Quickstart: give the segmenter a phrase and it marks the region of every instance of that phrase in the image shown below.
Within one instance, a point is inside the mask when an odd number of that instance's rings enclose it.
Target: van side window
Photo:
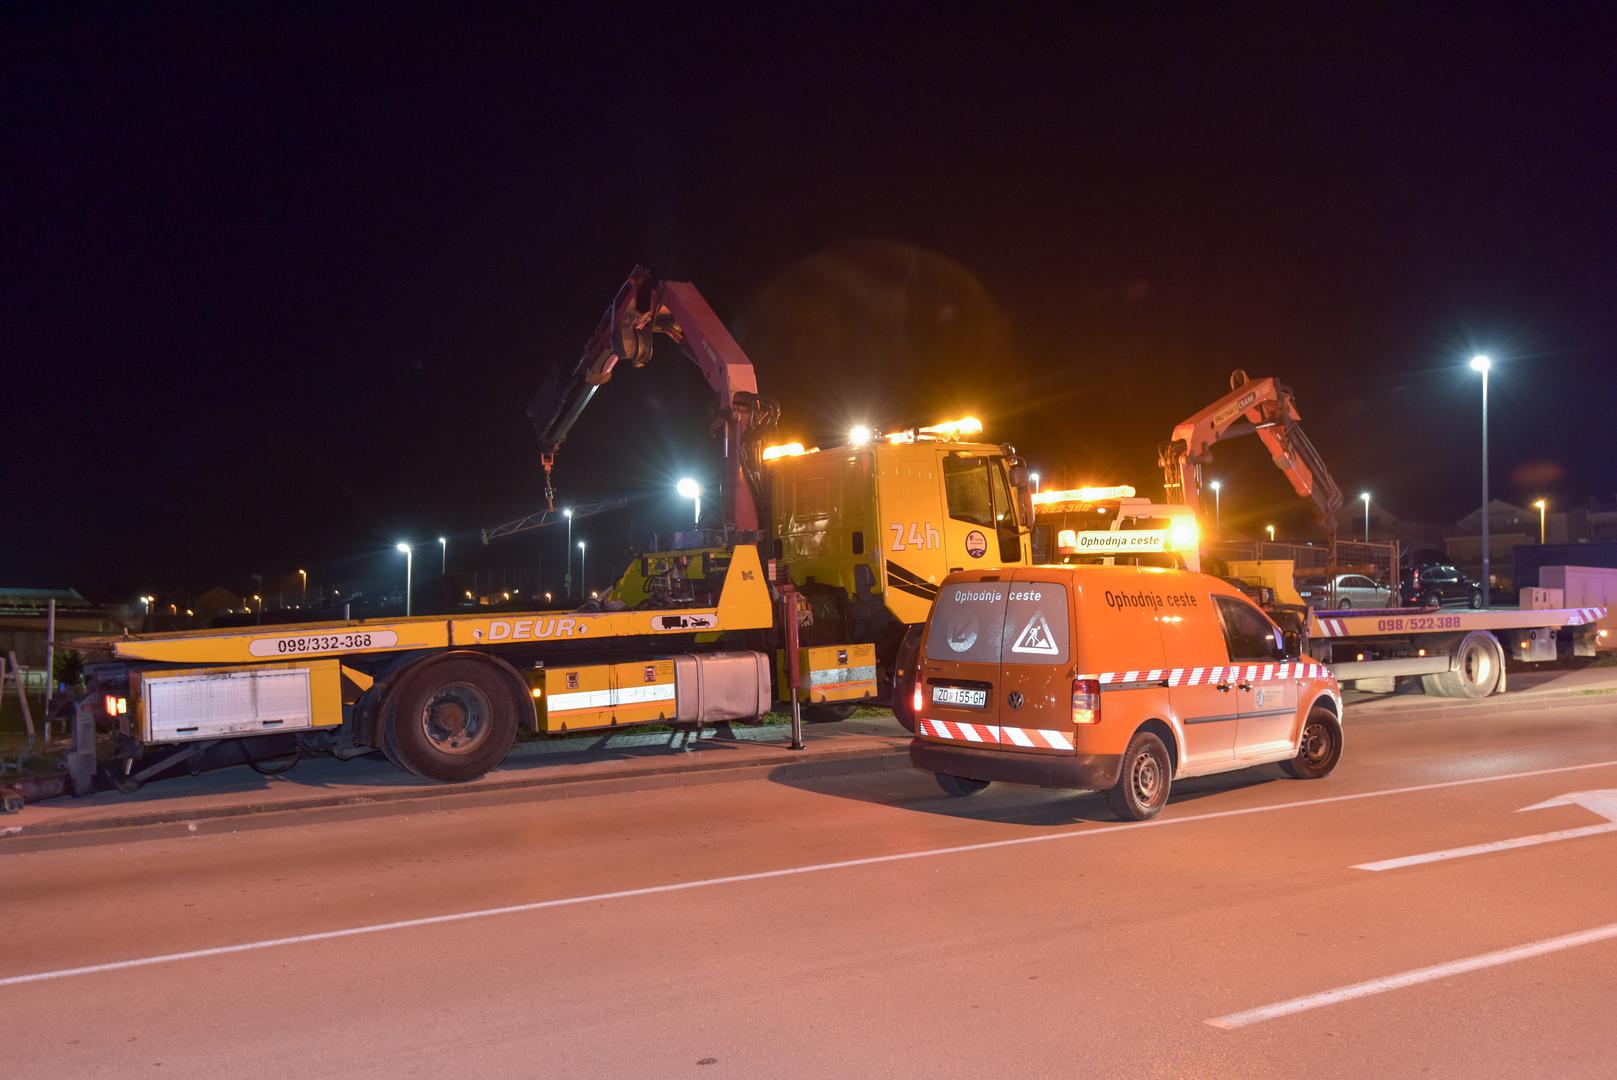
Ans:
[[[994,526],[990,487],[989,463],[987,459],[951,453],[943,458],[943,473],[949,517],[986,527]]]
[[[1273,662],[1287,659],[1283,635],[1258,609],[1246,601],[1218,595],[1215,599],[1221,617],[1230,660],[1238,662]]]

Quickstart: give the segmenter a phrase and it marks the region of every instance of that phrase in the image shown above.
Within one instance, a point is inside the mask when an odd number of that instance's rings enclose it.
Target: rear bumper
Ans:
[[[980,780],[1079,790],[1104,790],[1116,784],[1121,768],[1121,755],[1065,754],[1035,754],[975,749],[937,744],[917,738],[910,742],[911,765],[921,770]]]

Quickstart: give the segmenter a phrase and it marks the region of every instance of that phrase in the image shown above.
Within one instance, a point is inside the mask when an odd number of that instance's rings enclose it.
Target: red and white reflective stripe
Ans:
[[[1320,636],[1333,637],[1346,636],[1345,620],[1338,618],[1320,618],[1318,620],[1322,632]]]
[[[1171,686],[1200,686],[1232,681],[1257,683],[1301,679],[1329,678],[1329,671],[1324,665],[1313,663],[1289,663],[1162,669],[1148,671],[1107,672],[1079,675],[1079,679],[1096,681],[1104,687],[1124,688],[1130,685],[1139,686],[1157,685],[1165,681]]]
[[[1607,609],[1599,607],[1577,609],[1577,615],[1568,620],[1568,625],[1584,625],[1598,621],[1606,616]]]
[[[1025,748],[1071,750],[1075,747],[1070,737],[1059,731],[1044,729],[986,725],[918,718],[917,731],[924,736],[952,741],[987,745],[1010,744]]]

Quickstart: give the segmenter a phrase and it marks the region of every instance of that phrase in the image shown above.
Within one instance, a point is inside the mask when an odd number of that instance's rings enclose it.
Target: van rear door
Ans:
[[[996,575],[977,579],[946,581],[932,607],[922,665],[923,697],[917,716],[917,734],[921,737],[954,744],[999,745],[999,663],[1005,620],[1006,599],[1010,582]]]
[[[1067,582],[1032,569],[1016,571],[1008,588],[1000,664],[1000,747],[1029,752],[1073,752],[1072,679],[1074,674],[1072,650],[1072,609]]]

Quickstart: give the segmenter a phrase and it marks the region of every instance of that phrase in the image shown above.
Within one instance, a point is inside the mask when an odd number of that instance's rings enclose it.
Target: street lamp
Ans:
[[[1488,609],[1491,595],[1489,524],[1489,503],[1487,431],[1488,374],[1492,364],[1488,356],[1479,354],[1471,358],[1469,366],[1482,375],[1481,477],[1482,489],[1482,522],[1481,526],[1482,568],[1481,578],[1482,608]]]
[[[1040,476],[1039,472],[1031,472],[1029,477],[1033,485],[1035,495],[1039,492]]]
[[[1539,511],[1540,521],[1540,543],[1542,547],[1545,544],[1547,500],[1541,498],[1535,501],[1532,505]]]
[[[581,539],[577,543],[578,550],[580,551],[580,595],[587,587],[586,558],[586,541]]]
[[[1211,481],[1210,485],[1215,497],[1215,539],[1221,539],[1221,481],[1216,479]]]
[[[139,598],[145,606],[144,614],[149,616],[151,609],[151,604],[155,601],[155,597],[150,595],[143,595]]]
[[[1360,497],[1364,504],[1364,542],[1369,543],[1371,495],[1370,492],[1362,492]]]
[[[680,497],[691,499],[694,505],[694,514],[693,523],[700,525],[700,500],[703,489],[698,482],[690,478],[682,478],[677,482],[676,491]]]
[[[1274,542],[1275,538],[1275,527],[1272,523],[1265,526],[1270,542]]]
[[[306,569],[298,569],[297,571],[301,580],[301,597],[304,602],[307,598],[307,589],[308,577]]]
[[[413,595],[412,591],[413,569],[413,549],[411,545],[405,542],[398,542],[395,549],[406,555],[407,562],[406,567],[406,618],[412,614],[412,605]]]
[[[568,537],[567,548],[567,563],[564,575],[564,596],[570,599],[572,595],[571,552],[573,544],[572,537],[573,513],[572,508],[564,508],[563,514],[567,521],[567,533]]]
[[[441,549],[441,576],[446,576],[447,572],[447,537],[440,536],[438,539]]]

